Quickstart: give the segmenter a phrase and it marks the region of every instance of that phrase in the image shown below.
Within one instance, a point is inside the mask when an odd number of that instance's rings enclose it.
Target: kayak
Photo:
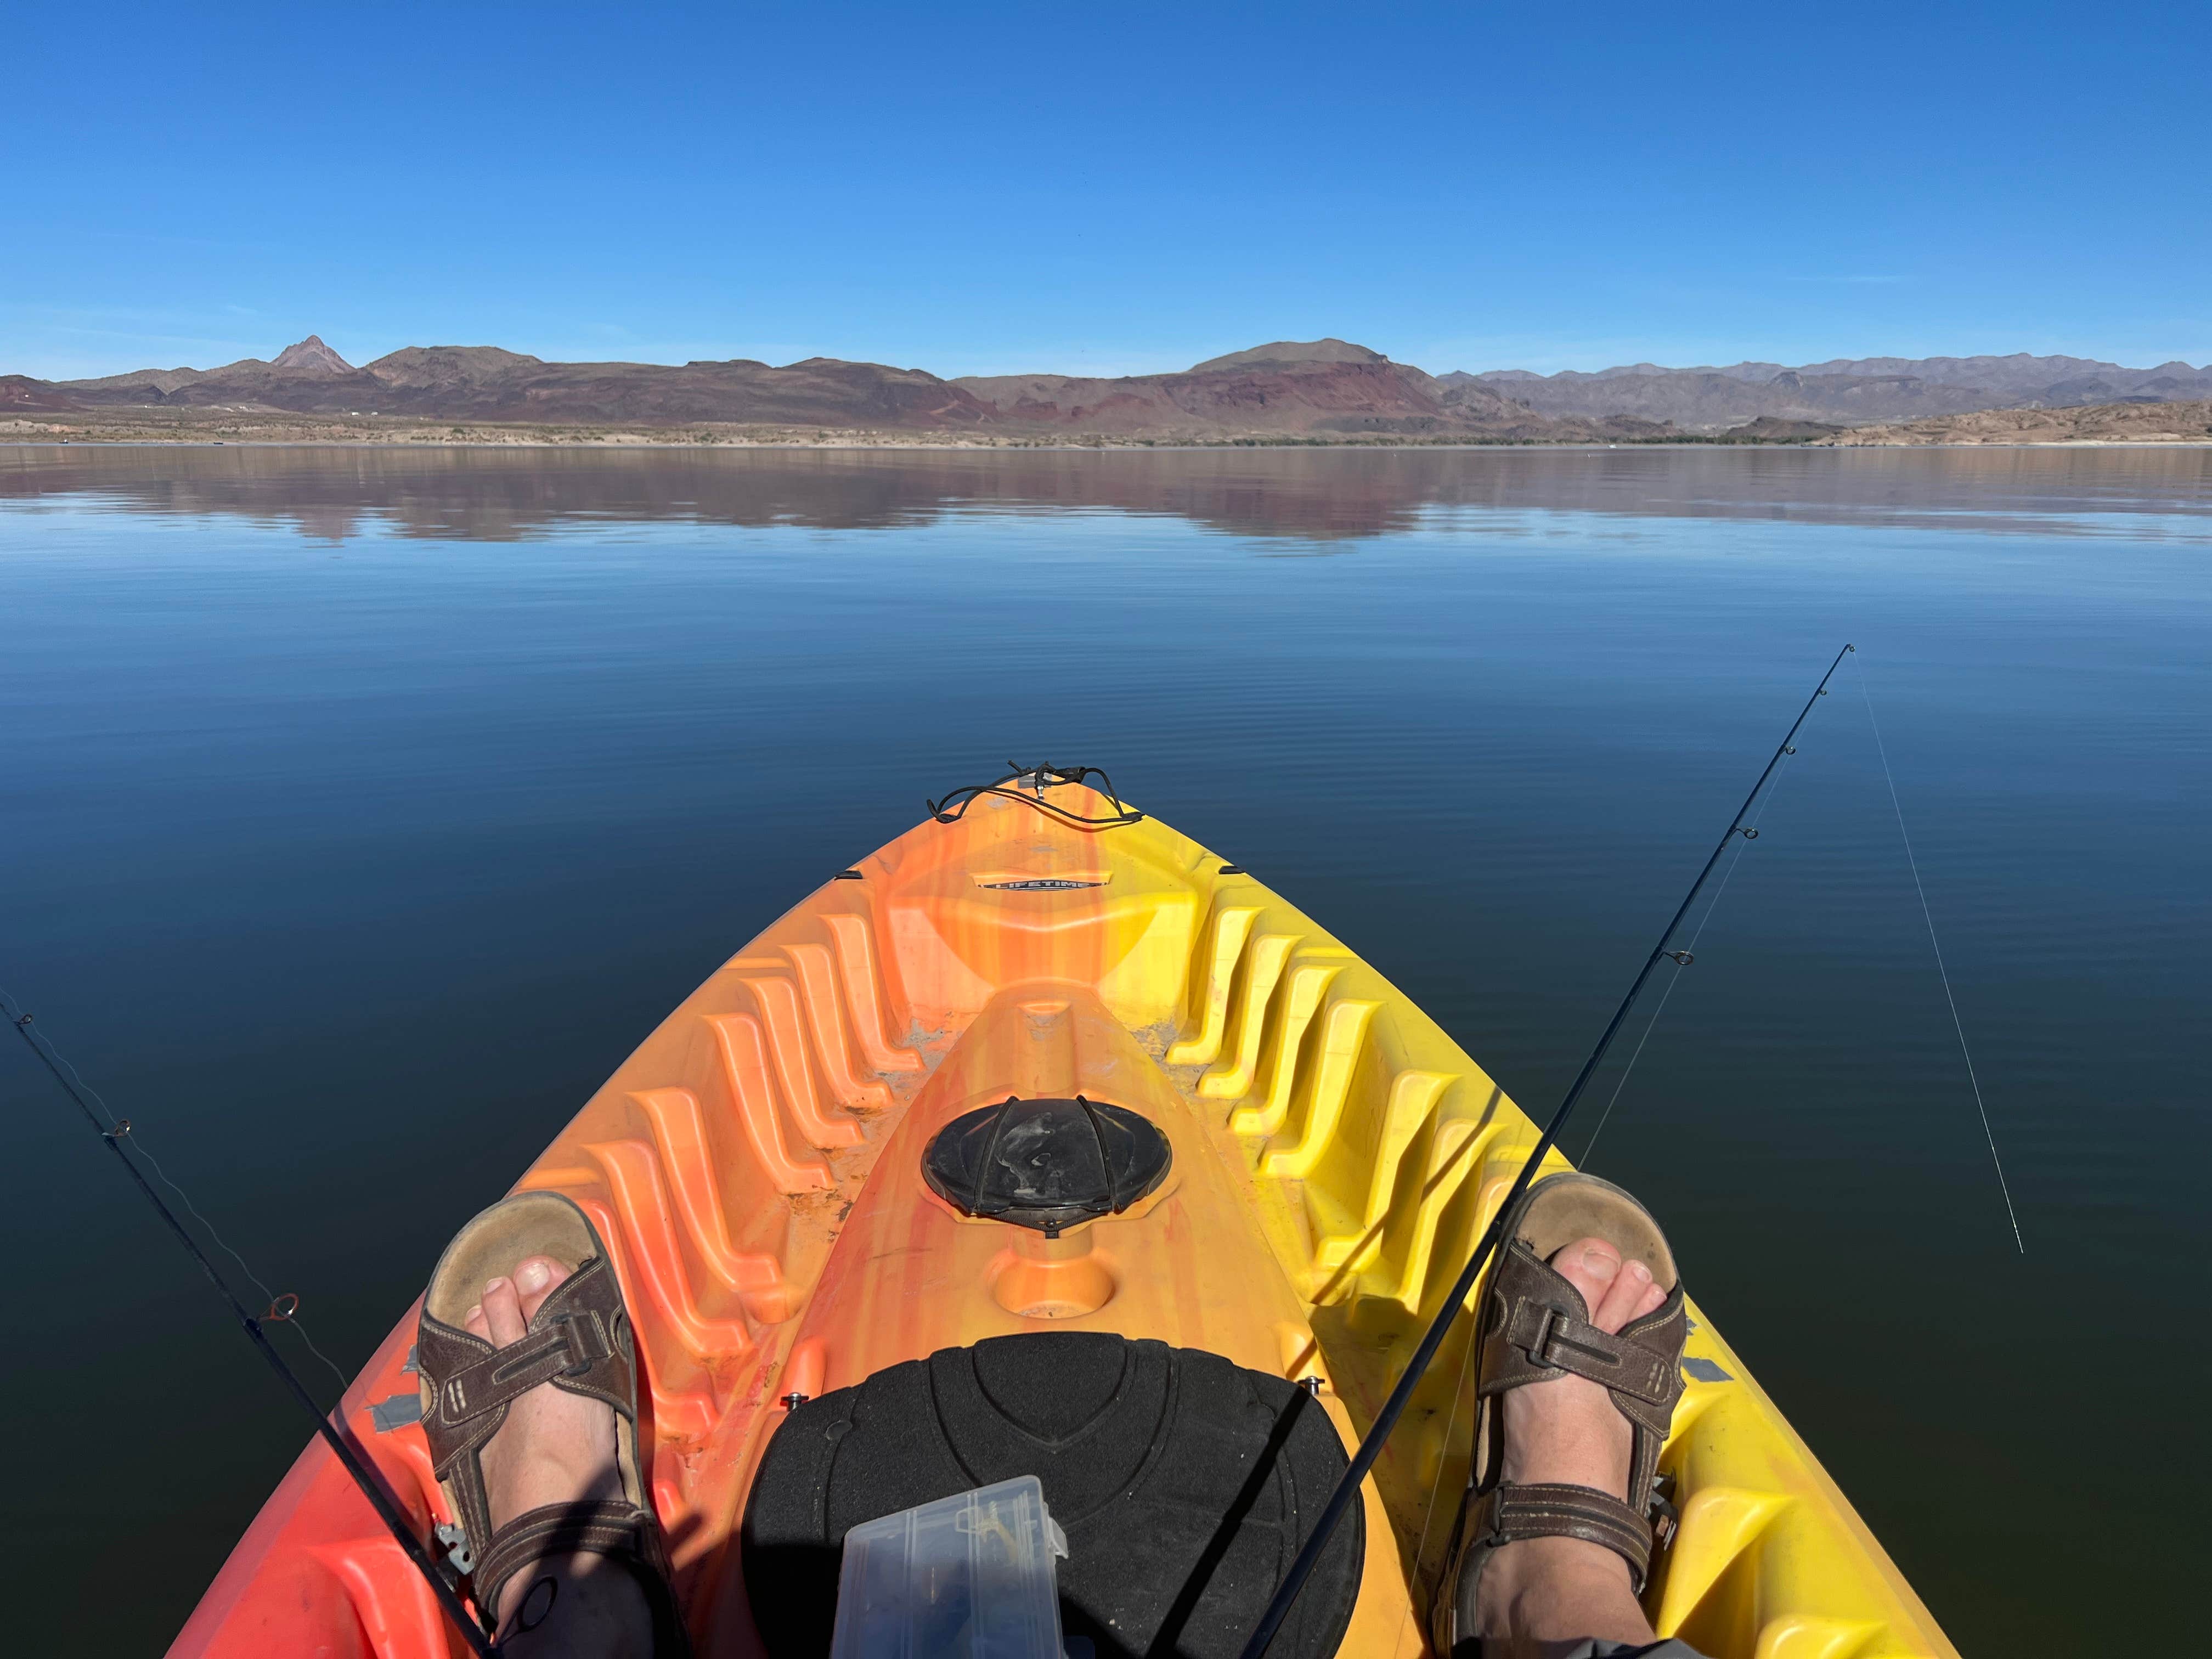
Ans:
[[[639,1339],[641,1443],[686,1620],[702,1656],[827,1653],[844,1531],[908,1504],[1034,1474],[1068,1546],[1058,1577],[1070,1653],[1237,1654],[1323,1501],[1539,1140],[1539,1129],[1477,1064],[1381,974],[1253,875],[1101,789],[1043,769],[950,806],[826,882],[721,966],[628,1058],[516,1183],[572,1198],[605,1243]],[[1881,1659],[1956,1651],[1835,1484],[1693,1302],[1681,1395],[1661,1462],[1680,1520],[1643,1598],[1655,1628],[1719,1659]],[[434,1596],[323,1442],[311,1442],[237,1545],[171,1650],[177,1655],[440,1659],[467,1651]],[[1466,1364],[1477,1289],[1270,1650],[1276,1655],[1418,1656],[1467,1472],[1473,1421]],[[427,1540],[450,1522],[422,1431],[410,1310],[348,1389],[336,1416]]]

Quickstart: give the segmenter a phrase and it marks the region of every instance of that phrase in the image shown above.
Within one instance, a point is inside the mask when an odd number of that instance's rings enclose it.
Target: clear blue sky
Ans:
[[[857,357],[957,373],[1149,371],[1273,338],[1341,335],[1435,370],[2035,350],[2145,362],[2212,358],[2212,13],[2208,4],[1495,5],[868,5],[278,7],[118,3],[11,7],[0,147],[0,370],[62,376],[266,356],[312,330],[356,363],[405,343],[496,343],[553,358]]]

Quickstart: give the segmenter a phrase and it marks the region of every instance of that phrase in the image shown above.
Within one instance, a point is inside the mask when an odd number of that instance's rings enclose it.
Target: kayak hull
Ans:
[[[640,1430],[688,1618],[706,1655],[758,1654],[736,1541],[752,1474],[793,1395],[816,1396],[945,1348],[1035,1329],[1097,1330],[1206,1351],[1311,1386],[1348,1447],[1371,1419],[1539,1137],[1535,1127],[1468,1055],[1370,965],[1261,883],[1157,820],[1083,830],[1008,796],[982,796],[957,823],[926,822],[808,896],[720,968],[639,1047],[517,1183],[574,1197],[608,1243],[641,1340],[647,1380]],[[1661,1467],[1674,1476],[1683,1524],[1645,1596],[1655,1626],[1721,1659],[1871,1659],[1954,1652],[1901,1574],[1736,1356],[1693,1306],[1684,1395]],[[441,1656],[462,1651],[430,1595],[323,1447],[312,1443],[247,1531],[171,1650],[178,1655]],[[919,1178],[922,1147],[952,1117],[1009,1096],[1103,1099],[1141,1112],[1163,1131],[1174,1153],[1167,1181],[1124,1212],[1054,1238],[962,1215]],[[1364,1488],[1366,1565],[1342,1654],[1415,1656],[1469,1455],[1462,1316]],[[446,1517],[412,1409],[411,1310],[348,1390],[339,1416],[424,1532]],[[1059,787],[1051,801],[1086,816],[1109,810],[1087,789]]]

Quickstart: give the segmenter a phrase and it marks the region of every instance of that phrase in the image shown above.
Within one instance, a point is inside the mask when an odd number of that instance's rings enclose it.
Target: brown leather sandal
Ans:
[[[1480,1652],[1476,1597],[1483,1569],[1496,1548],[1524,1539],[1561,1535],[1602,1545],[1626,1559],[1638,1595],[1649,1579],[1657,1519],[1662,1545],[1672,1535],[1673,1510],[1656,1492],[1657,1457],[1683,1387],[1680,1362],[1688,1329],[1685,1303],[1674,1255],[1656,1222],[1632,1194],[1597,1177],[1571,1172],[1534,1182],[1504,1229],[1505,1245],[1485,1289],[1478,1330],[1475,1430],[1470,1482],[1432,1607],[1432,1636],[1438,1654],[1456,1658]],[[1503,1480],[1503,1395],[1510,1389],[1557,1381],[1570,1373],[1598,1382],[1633,1428],[1627,1500],[1585,1486],[1557,1483],[1520,1485]],[[1578,1290],[1549,1265],[1549,1257],[1568,1243],[1593,1236],[1614,1245],[1625,1260],[1644,1261],[1667,1296],[1661,1307],[1612,1334],[1598,1330]]]
[[[571,1200],[557,1193],[534,1191],[514,1194],[465,1224],[437,1262],[424,1301],[416,1349],[422,1422],[436,1474],[459,1524],[438,1528],[454,1567],[469,1577],[479,1615],[495,1635],[499,1591],[514,1574],[544,1559],[578,1553],[603,1555],[628,1567],[643,1585],[654,1623],[654,1654],[661,1659],[689,1651],[655,1516],[647,1502],[637,1443],[635,1339],[611,1263],[589,1219]],[[617,1459],[626,1498],[550,1505],[529,1511],[493,1529],[479,1454],[504,1422],[512,1402],[534,1386],[547,1384],[605,1402],[616,1413]],[[549,1255],[570,1273],[543,1302],[521,1340],[502,1349],[467,1331],[464,1322],[489,1279],[511,1274],[517,1263],[532,1255]]]

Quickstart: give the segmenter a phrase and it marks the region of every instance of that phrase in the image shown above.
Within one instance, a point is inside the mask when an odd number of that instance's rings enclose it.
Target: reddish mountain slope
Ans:
[[[1345,341],[1328,339],[1311,343],[1276,343],[1208,361],[1180,374],[1105,379],[1046,375],[963,378],[952,383],[976,396],[1007,420],[1018,424],[1119,435],[1206,436],[1224,430],[1284,435],[1370,433],[1562,435],[1554,423],[1530,415],[1489,386],[1449,387],[1421,371]]]
[[[1658,430],[1644,422],[1547,420],[1487,384],[1452,385],[1344,340],[1271,343],[1211,360],[1183,373],[1108,379],[1044,375],[945,380],[921,371],[817,357],[780,367],[748,360],[665,364],[554,362],[489,347],[406,348],[357,368],[313,335],[269,362],[252,358],[210,370],[150,370],[49,387],[47,394],[94,407],[153,406],[559,424],[723,422],[842,429],[926,431],[986,429],[1016,436],[1205,438],[1378,435],[1548,440],[1649,435]]]
[[[311,334],[305,339],[286,348],[270,365],[271,369],[295,372],[304,375],[328,377],[350,375],[356,371],[322,341],[319,336]]]
[[[20,375],[0,375],[0,414],[62,412],[82,409],[83,404],[52,384]]]
[[[1764,362],[1684,370],[1650,366],[1541,376],[1522,371],[1436,376],[1344,339],[1272,343],[1208,359],[1183,372],[1110,378],[1034,374],[945,380],[922,371],[817,357],[779,367],[749,360],[660,364],[553,362],[491,347],[406,348],[357,368],[313,335],[266,361],[251,358],[210,370],[178,368],[53,384],[13,375],[0,382],[0,408],[48,413],[80,408],[153,407],[571,425],[713,423],[922,433],[981,430],[1018,438],[1202,440],[1395,435],[1444,441],[1569,441],[1738,432],[1747,437],[1805,436],[1797,428],[1903,420],[2011,406],[2169,402],[2212,392],[2212,372],[2177,362],[2144,371],[2076,358],[1861,359],[1788,368]]]
[[[243,408],[325,415],[367,414],[559,423],[727,422],[870,428],[975,427],[992,422],[991,411],[967,393],[924,372],[817,358],[779,368],[748,360],[670,366],[628,363],[553,363],[494,348],[407,348],[356,369],[313,336],[266,362],[251,358],[210,371],[149,371],[66,384],[66,394],[88,404]]]

